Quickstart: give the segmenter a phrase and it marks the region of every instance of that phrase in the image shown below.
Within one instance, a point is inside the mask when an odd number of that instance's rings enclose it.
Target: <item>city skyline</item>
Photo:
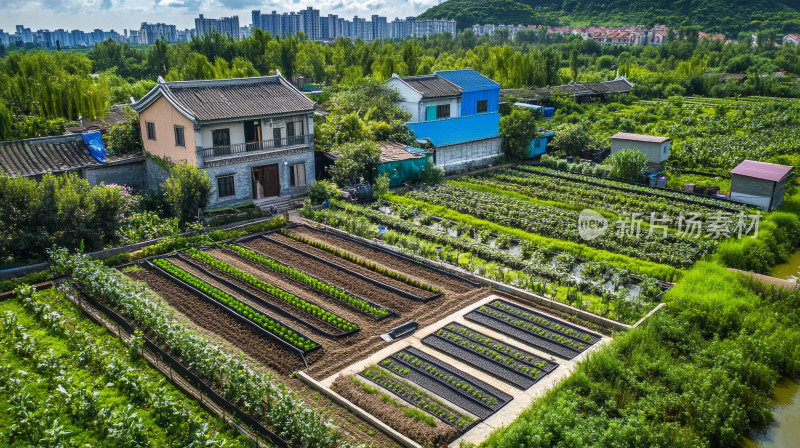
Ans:
[[[131,0],[68,0],[64,1],[44,0],[25,2],[21,0],[0,0],[0,8],[4,13],[0,19],[0,29],[13,32],[17,24],[33,30],[62,28],[90,31],[96,28],[107,30],[113,29],[121,33],[123,29],[137,29],[142,22],[175,24],[179,29],[194,28],[194,19],[200,14],[214,18],[235,16],[248,17],[242,25],[249,25],[249,18],[252,10],[257,9],[264,11],[295,11],[311,6],[325,14],[335,14],[341,17],[353,16],[366,17],[376,14],[390,18],[417,15],[432,6],[438,4],[438,0],[415,0],[400,3],[381,0],[369,0],[347,4],[340,0],[319,0],[311,3],[300,0],[259,1],[253,0],[156,0],[147,7]],[[48,14],[42,14],[42,10],[53,11]]]

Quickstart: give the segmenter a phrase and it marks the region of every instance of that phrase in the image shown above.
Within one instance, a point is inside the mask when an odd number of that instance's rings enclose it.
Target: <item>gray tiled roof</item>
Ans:
[[[462,89],[439,75],[430,75],[406,77],[399,78],[406,84],[413,89],[421,93],[424,98],[431,98],[457,96],[461,95]]]
[[[0,166],[6,175],[14,177],[18,174],[22,177],[69,171],[81,168],[100,165],[98,161],[92,157],[80,134],[52,137],[48,137],[16,141],[0,142]]]
[[[281,114],[312,111],[315,103],[279,76],[265,76],[265,77],[195,81],[168,82],[159,85],[164,87],[164,94],[200,122]]]

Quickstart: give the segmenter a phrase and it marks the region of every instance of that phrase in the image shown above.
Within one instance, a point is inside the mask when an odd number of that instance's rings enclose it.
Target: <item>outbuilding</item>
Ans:
[[[645,154],[648,162],[655,163],[660,163],[668,160],[671,143],[671,138],[666,137],[625,133],[621,132],[611,136],[611,153],[612,155],[625,149],[630,148],[636,149]]]
[[[786,184],[793,173],[793,167],[789,166],[749,160],[745,160],[731,171],[731,186],[730,199],[736,201],[757,206],[767,211],[778,207],[783,201]]]
[[[435,121],[408,123],[409,128],[420,142],[427,143],[433,150],[433,159],[435,166],[442,168],[448,173],[464,171],[473,167],[484,166],[490,164],[502,156],[502,138],[499,133],[500,113],[487,113]]]

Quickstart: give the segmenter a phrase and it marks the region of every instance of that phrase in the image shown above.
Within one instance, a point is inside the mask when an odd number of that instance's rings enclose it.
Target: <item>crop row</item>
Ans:
[[[579,352],[585,350],[587,345],[545,329],[538,325],[529,322],[523,319],[519,319],[507,314],[486,306],[482,306],[476,311],[507,323],[516,328],[546,339],[550,340]]]
[[[401,351],[394,354],[393,357],[405,363],[409,364],[426,373],[430,376],[458,390],[462,393],[470,396],[491,408],[495,408],[499,403],[498,398],[487,391],[470,382],[458,377],[436,365],[413,354],[406,351]]]
[[[686,194],[679,191],[667,190],[628,183],[610,179],[600,178],[538,166],[526,166],[520,165],[514,169],[516,175],[523,176],[527,175],[525,179],[537,179],[544,178],[543,173],[559,177],[550,179],[565,180],[566,184],[557,183],[554,185],[569,185],[584,186],[588,188],[597,187],[610,187],[621,193],[627,192],[642,197],[643,194],[660,197],[667,199],[676,199],[682,202],[689,201],[703,207],[711,206],[715,207],[721,207],[734,212],[745,210],[746,206],[709,197],[704,197]]]
[[[169,274],[199,290],[215,300],[233,310],[245,318],[251,321],[295,347],[306,352],[320,345],[319,344],[299,334],[277,321],[258,311],[180,268],[164,258],[152,260],[154,264]]]
[[[539,314],[525,309],[499,300],[495,300],[488,305],[504,312],[526,320],[554,331],[562,333],[572,337],[580,339],[590,344],[596,340],[590,334],[577,330],[569,326],[562,325]]]
[[[454,410],[445,404],[437,400],[422,390],[399,378],[382,368],[375,366],[369,366],[361,374],[375,383],[396,394],[401,398],[435,416],[462,431],[468,428],[474,423],[474,419]]]
[[[237,245],[225,244],[224,247],[233,251],[245,258],[258,263],[276,272],[303,283],[312,288],[320,292],[327,294],[344,302],[351,306],[375,317],[382,317],[388,315],[389,311],[381,307],[372,305],[366,301],[345,291],[298,270],[280,263],[258,252]]]
[[[489,337],[483,334],[460,325],[454,324],[448,324],[445,329],[450,332],[470,340],[476,343],[487,347],[502,354],[510,356],[519,361],[530,365],[540,369],[546,369],[548,363],[541,358],[513,347]]]
[[[308,314],[345,332],[353,331],[358,329],[357,325],[295,295],[268,283],[243,271],[233,267],[224,262],[196,249],[187,249],[185,253],[197,260],[207,264],[275,297],[291,306]]]
[[[289,232],[281,228],[282,235],[324,251],[350,262],[379,274],[402,282],[414,287],[427,291],[435,293],[441,293],[439,289],[414,279],[392,270],[384,268],[373,262],[364,259],[350,252],[335,248],[324,243],[300,236]]]
[[[506,169],[489,173],[473,178],[459,179],[464,182],[498,188],[529,196],[537,199],[564,203],[569,205],[608,211],[618,215],[632,211],[648,213],[654,212],[659,216],[666,212],[668,216],[676,217],[683,213],[698,213],[704,218],[717,212],[718,209],[698,202],[688,203],[684,200],[676,200],[668,197],[644,194],[595,185],[584,182],[511,169]]]
[[[473,342],[470,338],[463,337],[446,329],[438,329],[435,335],[485,357],[499,364],[501,364],[534,380],[538,380],[545,374],[540,367],[530,365],[526,362],[519,361],[515,358],[478,343]]]
[[[424,191],[409,193],[410,198],[445,207],[486,220],[548,237],[566,240],[588,245],[596,248],[678,267],[688,266],[705,254],[713,250],[717,242],[709,239],[696,239],[684,236],[670,235],[663,237],[657,234],[649,235],[647,231],[631,234],[631,222],[624,226],[622,220],[610,222],[608,232],[588,242],[581,237],[578,227],[579,217],[578,211],[568,211],[556,207],[540,205],[496,194],[481,192],[449,184],[444,184]]]

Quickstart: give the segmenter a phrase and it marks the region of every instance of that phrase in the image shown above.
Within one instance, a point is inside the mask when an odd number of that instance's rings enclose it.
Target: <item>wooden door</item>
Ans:
[[[280,196],[280,191],[279,170],[277,164],[252,167],[252,183],[253,199],[259,199],[269,197]]]

